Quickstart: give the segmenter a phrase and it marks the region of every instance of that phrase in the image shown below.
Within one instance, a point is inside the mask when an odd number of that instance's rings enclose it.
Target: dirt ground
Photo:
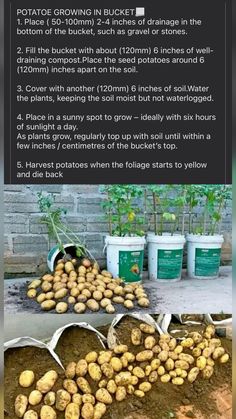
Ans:
[[[192,384],[186,381],[182,386],[175,386],[171,383],[164,384],[159,380],[153,386],[151,391],[147,393],[142,400],[134,396],[128,396],[126,400],[121,402],[114,401],[102,418],[107,419],[185,419],[191,418],[204,419],[228,419],[232,418],[231,382],[232,378],[231,361],[223,365],[216,363],[213,375],[209,381],[199,378]],[[14,413],[14,402],[16,395],[20,393],[29,394],[33,388],[25,389],[19,388],[18,379],[20,372],[26,369],[32,369],[35,373],[37,379],[45,372],[50,369],[56,369],[60,376],[55,386],[55,390],[62,386],[63,372],[45,349],[27,348],[9,349],[5,355],[5,418],[17,419]],[[77,361],[91,350],[101,350],[102,346],[98,339],[94,337],[94,333],[77,328],[70,328],[63,333],[56,347],[56,351],[64,365],[71,360]],[[135,348],[130,342],[130,330],[141,322],[135,319],[124,317],[116,328],[119,341],[128,345],[131,351],[139,351],[143,349],[143,344]],[[232,341],[222,338],[222,344],[228,353],[232,354]],[[108,327],[100,327],[99,331],[106,336]],[[57,419],[63,419],[65,414],[58,412]],[[35,410],[40,411],[40,405]]]

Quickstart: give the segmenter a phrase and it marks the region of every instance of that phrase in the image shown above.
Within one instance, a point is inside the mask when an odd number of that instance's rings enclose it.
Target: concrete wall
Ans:
[[[46,227],[39,223],[41,215],[39,212],[37,201],[37,192],[43,191],[55,194],[57,205],[64,207],[68,210],[66,218],[70,227],[82,237],[86,239],[86,245],[98,260],[100,263],[104,264],[105,260],[103,252],[104,242],[104,238],[107,233],[107,225],[101,208],[102,194],[100,193],[98,185],[6,185],[4,194],[5,208],[5,221],[4,225],[5,233],[5,269],[6,277],[18,276],[37,275],[43,273],[47,269],[46,262],[47,253],[54,243],[49,243],[47,233]],[[222,260],[225,265],[231,262],[231,220],[232,218],[231,207],[227,207],[224,215],[223,226],[225,241]]]

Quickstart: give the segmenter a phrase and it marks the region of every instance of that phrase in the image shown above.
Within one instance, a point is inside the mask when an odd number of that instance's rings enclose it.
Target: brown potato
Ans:
[[[24,415],[26,411],[28,403],[28,398],[24,395],[20,394],[16,397],[15,402],[15,413],[17,417],[22,418]]]
[[[55,404],[56,398],[56,393],[53,391],[51,391],[47,393],[44,398],[44,404],[46,405],[53,406]]]
[[[78,390],[77,386],[74,380],[70,379],[65,379],[63,382],[63,386],[66,391],[71,394],[75,394],[79,391]]]
[[[94,415],[94,408],[92,404],[90,403],[85,403],[82,408],[81,411],[81,415],[83,419],[93,419]]]
[[[86,310],[86,306],[83,302],[79,302],[75,304],[74,307],[74,311],[79,314],[84,313]]]
[[[33,390],[29,395],[29,400],[28,400],[30,405],[34,406],[38,405],[41,401],[43,397],[42,393],[41,392],[37,390]]]
[[[102,376],[102,372],[100,366],[98,364],[94,363],[89,363],[88,366],[88,372],[91,378],[95,381],[100,381]]]
[[[44,394],[50,391],[55,384],[57,380],[58,376],[57,372],[53,370],[51,370],[47,372],[37,381],[36,385],[36,389],[40,391],[40,392]]]
[[[57,417],[57,415],[55,411],[52,407],[48,406],[42,406],[42,407],[40,411],[40,418],[43,419],[56,419]]]
[[[71,396],[68,392],[68,391],[61,389],[62,390],[58,390],[56,394],[56,402],[55,406],[57,410],[62,411],[64,411],[65,410],[67,405],[69,404],[71,400]]]
[[[115,396],[116,400],[119,401],[123,401],[125,399],[127,394],[126,389],[124,386],[118,386],[117,389]]]
[[[73,403],[69,403],[66,407],[65,414],[65,419],[78,419],[80,414],[80,409],[78,405],[78,404],[71,402]]]
[[[133,345],[136,346],[140,345],[141,344],[142,334],[141,330],[138,328],[133,328],[131,332],[131,340]]]
[[[76,367],[75,371],[76,375],[80,377],[84,377],[87,373],[88,369],[88,365],[86,361],[87,360],[81,359],[80,359],[76,365]]]
[[[19,381],[20,386],[26,388],[30,387],[33,383],[35,378],[34,372],[30,370],[25,370],[20,374]]]
[[[83,377],[78,377],[76,383],[77,381],[77,384],[79,388],[82,392],[82,393],[87,394],[85,393],[91,394],[92,392],[91,388],[87,380]]]

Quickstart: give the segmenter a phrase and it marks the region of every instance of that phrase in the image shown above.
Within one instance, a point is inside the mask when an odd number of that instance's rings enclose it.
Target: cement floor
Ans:
[[[147,290],[151,303],[148,309],[137,308],[132,311],[139,311],[143,310],[150,313],[219,313],[232,313],[232,269],[230,266],[220,267],[220,275],[218,279],[210,280],[195,280],[187,278],[185,270],[183,271],[182,280],[174,283],[162,283],[151,281],[144,275],[143,285]],[[5,280],[4,294],[5,310],[5,314],[18,314],[43,313],[38,304],[34,301],[29,300],[25,295],[26,283],[34,278],[18,278],[16,279]],[[117,313],[127,313],[131,311],[123,309],[121,305],[116,305]],[[74,314],[77,320],[79,316]],[[73,316],[72,312],[68,315]]]

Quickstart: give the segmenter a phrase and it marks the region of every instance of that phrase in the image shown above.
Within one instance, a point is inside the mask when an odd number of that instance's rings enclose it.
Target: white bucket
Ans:
[[[56,261],[61,258],[63,257],[63,252],[62,254],[61,250],[58,245],[56,246],[54,246],[49,252],[47,258],[47,264],[51,272],[53,272],[55,267]],[[73,243],[68,243],[70,244],[66,244],[63,246],[66,251],[73,257],[77,256],[76,255],[76,248]]]
[[[175,282],[181,279],[183,256],[183,249],[185,242],[185,237],[182,235],[171,235],[168,233],[166,233],[161,236],[149,234],[147,238],[148,244],[148,259],[149,279],[158,281],[163,282]]]
[[[107,269],[112,273],[113,277],[118,277],[123,278],[125,282],[140,282],[142,277],[143,266],[144,252],[144,246],[146,242],[145,238],[136,236],[134,237],[120,237],[106,236],[105,241],[105,246],[107,250]]]
[[[220,262],[221,256],[221,248],[224,240],[222,235],[214,235],[210,236],[189,234],[187,237],[187,270],[189,278],[204,279],[214,279],[218,277],[219,273]]]

